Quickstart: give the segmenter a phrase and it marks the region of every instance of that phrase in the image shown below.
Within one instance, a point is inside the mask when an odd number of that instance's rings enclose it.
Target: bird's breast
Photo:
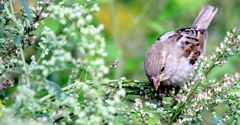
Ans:
[[[174,86],[178,86],[184,83],[188,82],[188,81],[193,70],[193,65],[189,63],[189,59],[183,56],[176,55],[176,50],[174,54],[169,53],[166,59],[165,68],[164,76],[165,75],[164,79],[163,84]]]

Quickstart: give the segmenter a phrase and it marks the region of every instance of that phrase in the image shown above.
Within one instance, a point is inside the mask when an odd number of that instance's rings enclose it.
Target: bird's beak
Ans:
[[[163,74],[160,74],[158,79],[154,79],[153,82],[154,87],[155,91],[157,91],[159,86],[160,86],[160,83],[163,79]]]

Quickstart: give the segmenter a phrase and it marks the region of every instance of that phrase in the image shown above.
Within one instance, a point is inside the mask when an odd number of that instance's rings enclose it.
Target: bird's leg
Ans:
[[[163,98],[167,96],[168,87],[166,86],[162,86],[164,87],[160,87],[159,91],[159,95],[158,100],[161,107],[163,106]]]
[[[156,97],[157,101],[158,103],[159,101],[159,106],[162,107],[163,106],[162,102],[163,100],[161,92],[162,91],[158,88],[159,89],[154,89],[154,96]]]
[[[172,92],[173,100],[174,101],[172,107],[174,107],[177,103],[178,102],[176,98],[177,98],[177,94],[179,93],[180,87],[179,86],[175,86],[174,88],[173,86],[173,94]]]
[[[157,101],[158,101],[161,108],[163,105],[162,100],[163,102],[163,98],[162,95],[160,91],[160,89],[158,89]]]

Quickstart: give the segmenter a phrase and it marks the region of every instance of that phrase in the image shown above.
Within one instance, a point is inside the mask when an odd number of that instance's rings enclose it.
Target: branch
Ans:
[[[142,90],[140,89],[143,88],[144,88],[144,90],[148,89],[152,89],[152,84],[151,86],[150,82],[146,81],[136,80],[104,80],[98,83],[101,85],[107,86],[113,88],[118,88],[131,89],[131,91],[127,91],[127,93],[132,93],[130,94],[137,93]],[[77,82],[72,84],[71,84],[67,86],[62,89],[65,93],[66,92],[75,88],[82,85],[80,84],[84,82]],[[54,94],[50,94],[45,96],[40,99],[40,103],[42,103],[49,99],[54,97]],[[86,81],[88,84],[93,85],[97,82],[94,81]]]

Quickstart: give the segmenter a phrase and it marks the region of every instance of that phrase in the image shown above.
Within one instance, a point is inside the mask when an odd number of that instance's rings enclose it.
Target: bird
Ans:
[[[155,42],[151,46],[147,51],[145,56],[144,63],[144,67],[145,73],[148,79],[153,86],[156,93],[160,88],[169,87],[179,87],[187,83],[190,79],[190,75],[194,69],[194,65],[200,57],[205,55],[205,47],[207,42],[208,36],[208,32],[207,30],[209,25],[218,11],[218,8],[210,5],[206,5],[201,8],[201,10],[198,15],[195,19],[190,27],[182,28],[172,31],[166,32],[159,36]]]

